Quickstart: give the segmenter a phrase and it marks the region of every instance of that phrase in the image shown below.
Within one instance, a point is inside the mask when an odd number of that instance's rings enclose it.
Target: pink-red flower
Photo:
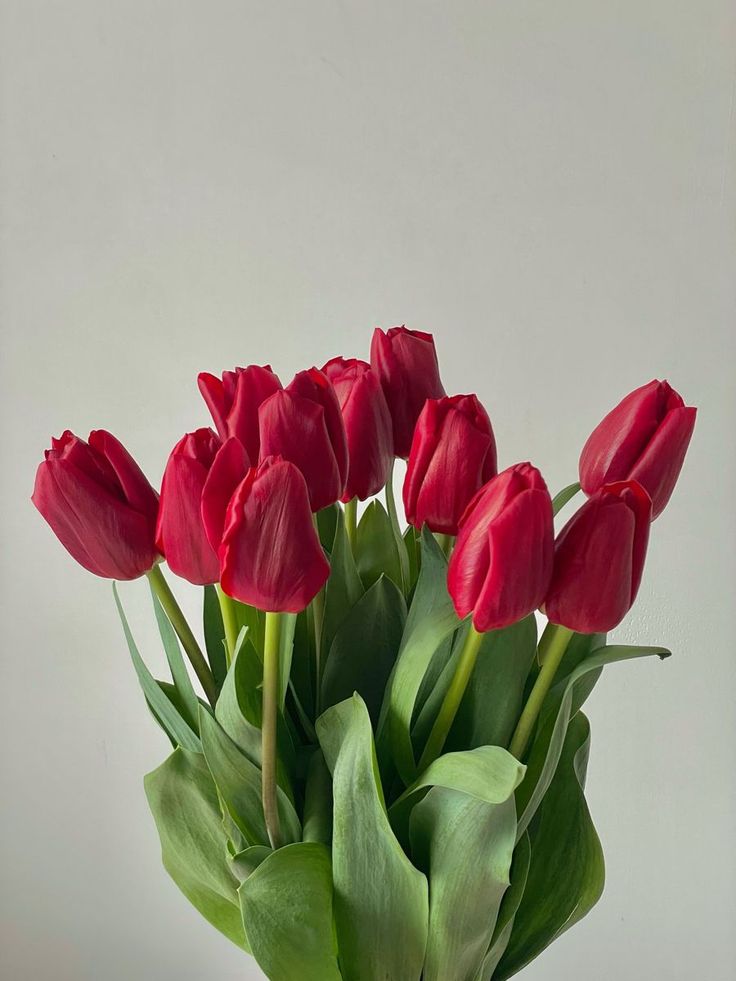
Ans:
[[[252,365],[224,372],[221,379],[209,373],[200,373],[198,380],[199,389],[211,413],[218,432],[222,440],[235,435],[243,445],[250,459],[255,462],[259,456],[259,437],[258,410],[263,401],[282,387],[277,375],[272,371],[270,366]]]
[[[341,409],[346,432],[349,459],[347,480],[341,499],[346,502],[354,498],[364,500],[380,491],[386,483],[393,463],[393,447],[391,418],[378,376],[363,360],[337,357],[326,363],[322,370],[332,383]]]
[[[433,337],[428,333],[410,330],[403,326],[391,328],[385,332],[378,328],[374,331],[371,346],[371,366],[380,379],[392,418],[394,449],[395,456],[405,458],[409,455],[415,425],[427,399],[446,395],[439,374],[439,369]]]
[[[304,476],[307,486],[312,510],[316,512],[338,501],[344,492],[348,469],[348,453],[345,429],[337,397],[331,382],[323,372],[315,367],[297,374],[287,388],[274,394],[261,405],[259,412],[261,460],[271,456],[279,456],[295,464]]]
[[[222,566],[221,585],[228,595],[242,602],[270,612],[300,612],[311,602],[329,577],[329,566],[313,524],[306,483],[299,469],[291,462],[270,456],[250,470],[235,492],[229,504],[220,552]]]
[[[219,437],[210,428],[202,428],[184,436],[174,447],[169,457],[163,478],[156,531],[156,543],[173,572],[195,584],[207,584],[219,581],[219,565],[216,553],[207,539],[201,513],[202,492],[209,472],[221,444]]]
[[[245,477],[251,465],[246,451],[241,442],[235,437],[231,437],[222,444],[215,456],[204,484],[201,497],[201,516],[207,538],[215,552],[219,552],[228,504],[236,488]]]
[[[546,596],[552,570],[553,548],[553,519],[550,495],[541,474],[530,463],[521,463],[509,468],[490,480],[475,496],[461,519],[459,531],[448,569],[448,586],[457,614],[462,618],[471,613],[474,627],[481,632],[510,625],[538,608]]]
[[[120,580],[135,579],[149,570],[158,558],[155,543],[155,531],[158,497],[139,467],[120,442],[108,432],[100,430],[90,432],[88,444],[67,430],[59,439],[54,439],[37,471],[32,501],[69,553],[84,567],[98,576]]]
[[[610,483],[596,491],[571,518],[561,531],[555,543],[554,569],[544,608],[549,621],[583,633],[606,632],[618,625],[632,606],[640,585],[647,549],[652,506],[648,494],[635,480]]]
[[[485,410],[475,395],[460,395],[427,400],[415,428],[403,491],[404,506],[409,523],[420,529],[425,523],[433,532],[456,535],[461,516],[478,490],[497,473],[496,447],[490,420]]]
[[[629,394],[605,416],[587,440],[582,452],[579,465],[580,483],[585,493],[591,495],[608,483],[625,480],[636,480],[648,493],[652,501],[652,518],[656,518],[664,509],[670,498],[682,467],[695,424],[697,409],[685,405],[681,396],[665,381],[654,380]]]

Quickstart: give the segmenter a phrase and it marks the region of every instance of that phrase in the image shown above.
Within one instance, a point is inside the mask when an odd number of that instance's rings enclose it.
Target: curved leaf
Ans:
[[[527,880],[531,856],[531,847],[528,834],[526,831],[515,847],[510,873],[510,885],[503,898],[496,923],[490,948],[485,958],[477,981],[489,981],[507,947],[513,928],[515,917],[523,896]]]
[[[390,518],[380,501],[373,499],[365,509],[357,526],[355,552],[357,568],[364,587],[367,589],[383,575],[388,576],[401,590],[402,586],[402,569],[400,555]],[[403,540],[399,537],[401,548],[405,551]]]
[[[569,501],[580,491],[581,487],[580,482],[573,482],[556,494],[552,501],[552,505],[553,515],[556,516]]]
[[[227,673],[227,661],[225,649],[225,634],[220,605],[214,585],[208,584],[203,587],[203,630],[208,661],[217,687],[221,689]]]
[[[173,683],[179,695],[181,706],[181,713],[187,723],[194,732],[198,732],[198,720],[199,702],[186,667],[176,634],[150,582],[149,583],[156,620],[168,663],[170,668]]]
[[[347,537],[343,512],[339,510],[337,516],[335,535],[330,556],[330,574],[325,587],[325,602],[322,632],[322,650],[329,652],[338,629],[363,594],[364,588],[353,555],[352,549]]]

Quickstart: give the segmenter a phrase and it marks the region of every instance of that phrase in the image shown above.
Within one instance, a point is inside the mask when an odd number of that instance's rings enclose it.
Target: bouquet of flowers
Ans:
[[[591,729],[581,708],[607,664],[669,650],[607,644],[606,637],[632,607],[642,576],[650,528],[673,494],[697,415],[665,381],[653,381],[627,395],[592,432],[580,456],[579,479],[552,498],[540,471],[527,461],[499,470],[490,416],[475,395],[445,395],[431,335],[398,327],[373,335],[369,362],[340,358],[299,373],[285,388],[268,365],[199,376],[199,387],[216,427],[188,432],[170,452],[159,497],[123,445],[107,431],[92,431],[87,442],[67,431],[52,443],[37,471],[33,502],[71,555],[95,575],[122,582],[146,576],[171,678],[155,680],[134,643],[115,584],[113,589],[130,653],[150,713],[171,742],[172,752],[144,781],[168,873],[200,914],[256,960],[272,981],[501,981],[514,975],[592,908],[604,887],[604,855],[583,795]],[[185,618],[162,568],[164,560],[172,573],[203,589],[202,643]],[[402,528],[393,496],[394,459],[407,459],[402,498],[408,526]],[[582,490],[586,499],[556,534],[554,516]]]

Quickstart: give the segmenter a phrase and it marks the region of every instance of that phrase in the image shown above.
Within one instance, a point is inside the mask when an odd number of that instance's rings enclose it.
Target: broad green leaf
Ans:
[[[552,505],[553,515],[557,515],[562,509],[580,490],[580,482],[573,482],[556,494],[552,501]]]
[[[274,850],[267,845],[252,845],[233,855],[230,859],[230,868],[235,878],[241,883],[251,875],[255,870]]]
[[[395,500],[393,482],[394,465],[392,465],[385,488],[386,508],[389,519],[391,531],[394,539],[399,566],[400,581],[397,583],[407,597],[410,593],[410,561],[405,540],[401,532]]]
[[[363,585],[367,589],[383,575],[388,576],[401,590],[403,581],[399,553],[389,517],[381,502],[374,498],[365,508],[357,528],[356,537],[356,563]]]
[[[333,808],[332,779],[321,749],[317,748],[313,753],[308,764],[304,796],[303,829],[302,839],[306,842],[319,842],[329,846],[332,838],[332,814]]]
[[[332,914],[333,889],[329,851],[324,845],[311,842],[287,845],[266,857],[241,885],[239,894],[245,928],[255,958],[270,981],[342,981],[338,966]]]
[[[387,741],[398,772],[407,785],[416,778],[416,764],[411,737],[411,726],[415,705],[424,677],[439,646],[460,624],[446,587],[447,561],[430,532],[425,528],[422,534],[422,566],[403,635],[398,657],[385,694],[379,722],[378,741],[383,753],[383,740]]]
[[[209,584],[204,586],[203,593],[203,628],[208,661],[217,687],[221,688],[227,672],[227,662],[225,650],[225,633],[220,606],[214,585]]]
[[[282,617],[282,629],[280,634],[279,665],[280,682],[279,687],[279,707],[283,712],[290,674],[292,661],[296,623],[296,614],[284,613]]]
[[[148,703],[155,717],[160,723],[172,741],[183,748],[195,753],[202,751],[200,740],[171,700],[167,696],[146,666],[141,657],[134,640],[118,594],[116,584],[113,582],[113,593],[132,661],[142,689]]]
[[[363,594],[364,588],[354,560],[352,549],[347,538],[343,513],[341,509],[337,516],[335,536],[330,557],[330,575],[325,587],[325,603],[322,636],[322,650],[328,652],[338,629],[348,614]]]
[[[386,685],[396,659],[406,619],[406,608],[403,595],[396,585],[385,576],[381,576],[351,609],[338,629],[326,659],[322,682],[322,706],[326,708],[347,698],[357,691],[364,700],[373,721],[377,719]]]
[[[530,829],[531,858],[524,894],[516,914],[510,940],[494,977],[501,981],[514,975],[564,932],[586,915],[599,899],[603,890],[605,873],[602,849],[586,804],[581,783],[586,763],[590,736],[588,720],[579,712],[570,723],[557,770]]]
[[[526,831],[515,847],[510,873],[510,885],[503,898],[496,923],[490,948],[483,962],[478,981],[489,981],[507,947],[513,928],[515,916],[523,896],[529,869],[531,854],[529,836]]]
[[[265,630],[265,614],[256,608],[233,599],[233,608],[239,633],[244,627],[248,632],[251,642],[259,657],[262,661]]]
[[[144,778],[145,791],[160,837],[164,867],[184,895],[209,922],[239,946],[247,949],[241,918],[237,892],[238,882],[229,869],[226,843],[216,789],[202,755],[188,752],[179,748],[163,764]]]
[[[231,817],[249,845],[269,844],[263,814],[261,794],[261,771],[239,749],[237,745],[229,738],[215,719],[205,711],[200,711],[200,731],[205,758],[216,785]],[[286,794],[278,787],[278,802],[283,834],[287,841],[298,841],[301,836],[301,827],[295,811]]]
[[[329,553],[334,541],[338,517],[339,505],[333,504],[321,510],[315,515],[320,542],[325,550]]]
[[[181,714],[191,729],[196,733],[198,732],[198,720],[199,702],[186,667],[175,631],[164,611],[151,585],[151,595],[158,627],[174,685],[179,695],[181,707]]]
[[[615,645],[601,648],[582,660],[566,679],[552,690],[543,707],[527,766],[527,774],[517,794],[517,809],[519,813],[519,838],[528,826],[548,788],[556,770],[565,739],[569,721],[582,704],[579,686],[583,682],[583,694],[589,691],[585,676],[615,662],[647,656],[657,656],[664,659],[672,653],[664,647],[643,647]]]
[[[395,837],[388,820],[378,773],[369,714],[361,698],[357,695],[327,710],[317,721],[318,737],[333,777],[334,817],[332,857],[335,892],[335,918],[343,977],[348,981],[375,981],[379,978],[401,981],[420,978],[427,943],[428,892],[426,879],[409,861]]]

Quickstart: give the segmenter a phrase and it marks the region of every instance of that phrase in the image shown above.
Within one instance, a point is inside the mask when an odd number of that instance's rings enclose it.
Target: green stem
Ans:
[[[440,755],[458,710],[474,668],[484,636],[476,630],[471,624],[456,667],[455,672],[431,731],[417,768],[421,774]]]
[[[231,663],[235,652],[239,630],[235,605],[235,601],[224,592],[220,584],[216,584],[216,588],[222,616],[225,633],[227,661],[228,667]]]
[[[347,537],[352,550],[355,551],[355,544],[357,528],[357,497],[353,497],[350,501],[346,502],[344,506],[345,527]]]
[[[548,622],[542,634],[538,643],[537,654],[537,661],[540,666],[544,663],[552,640],[556,632],[556,628],[554,624]]]
[[[270,843],[273,849],[280,847],[281,837],[277,798],[277,739],[279,680],[279,657],[283,619],[283,614],[268,611],[266,615],[263,672],[262,738],[261,753],[262,785],[262,798],[264,817]]]
[[[214,707],[217,700],[218,692],[216,684],[208,664],[198,644],[170,587],[163,574],[159,565],[155,565],[147,574],[152,587],[175,631],[178,636],[210,704]]]
[[[552,630],[543,655],[542,667],[523,710],[509,746],[509,752],[521,762],[545,699],[553,682],[563,656],[574,632],[561,625],[550,625]]]

